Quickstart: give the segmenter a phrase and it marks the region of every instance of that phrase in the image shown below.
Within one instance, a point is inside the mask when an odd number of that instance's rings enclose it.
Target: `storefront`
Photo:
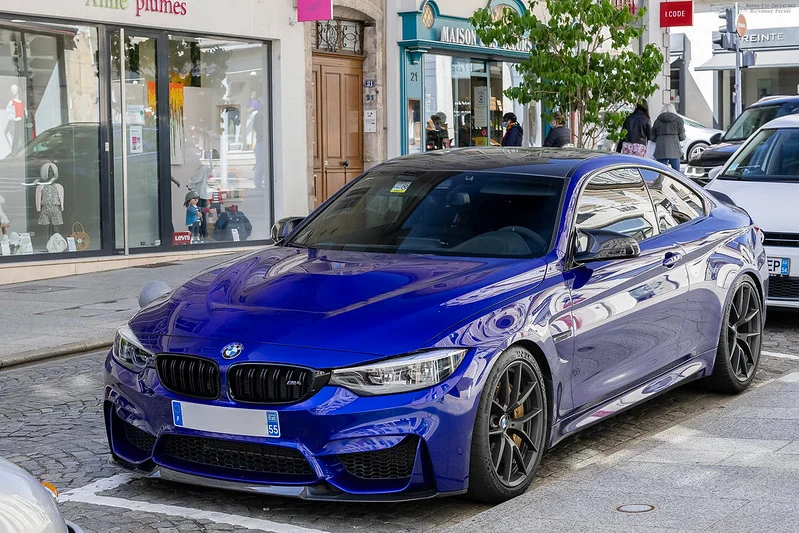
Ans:
[[[302,172],[294,176],[287,152],[305,148],[305,72],[295,67],[304,60],[303,26],[288,22],[295,14],[291,0],[280,0],[267,8],[257,0],[202,1],[198,0],[66,0],[57,3],[41,0],[11,1],[0,7],[0,179],[0,264],[43,259],[69,261],[78,258],[236,246],[267,241],[272,221],[286,213],[306,213],[307,183]],[[293,109],[290,122],[281,109]]]
[[[400,70],[400,89],[401,154],[413,153],[449,147],[500,145],[504,132],[501,124],[503,115],[509,112],[516,114],[525,131],[524,146],[540,145],[540,111],[536,105],[523,106],[507,98],[502,91],[520,83],[520,77],[514,66],[527,56],[532,44],[525,39],[512,49],[488,46],[481,42],[467,18],[445,14],[433,0],[421,4],[420,10],[399,13],[402,23],[402,36],[399,42]],[[511,0],[495,0],[489,5],[497,17],[505,10],[512,9],[521,12],[525,4]],[[481,1],[473,10],[486,5]]]
[[[776,27],[750,30],[741,41],[741,48],[754,51],[756,55],[755,65],[741,70],[742,102],[743,109],[766,96],[799,94],[799,27]],[[733,89],[735,81],[735,54],[724,51],[714,45],[714,54],[711,60],[696,69],[717,71],[716,87],[720,119],[725,128],[731,124],[734,107]]]

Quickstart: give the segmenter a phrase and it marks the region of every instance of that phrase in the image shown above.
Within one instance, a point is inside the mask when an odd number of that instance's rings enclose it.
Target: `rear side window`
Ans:
[[[703,216],[705,212],[704,202],[699,194],[678,180],[664,173],[644,168],[640,169],[655,207],[659,230],[664,231]]]
[[[759,128],[763,125],[777,117],[781,109],[780,105],[750,107],[743,112],[733,124],[724,136],[724,141],[741,141],[745,140]]]
[[[576,215],[576,229],[598,229],[618,232],[642,241],[658,233],[655,213],[644,183],[637,169],[614,169],[592,177],[581,194]]]

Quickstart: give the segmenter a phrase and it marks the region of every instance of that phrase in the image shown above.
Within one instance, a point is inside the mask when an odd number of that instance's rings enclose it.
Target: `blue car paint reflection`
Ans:
[[[230,489],[317,499],[408,499],[463,493],[469,485],[469,456],[476,411],[488,373],[502,350],[517,344],[538,350],[543,356],[551,409],[550,447],[571,433],[686,381],[704,376],[712,370],[722,311],[729,288],[744,273],[765,284],[764,250],[750,229],[751,221],[743,211],[717,204],[701,193],[709,208],[706,216],[643,241],[639,257],[575,267],[566,264],[580,189],[594,172],[620,165],[661,167],[634,157],[577,151],[498,151],[489,157],[481,150],[454,152],[442,165],[455,172],[485,171],[550,176],[564,181],[562,204],[548,251],[540,257],[492,257],[320,249],[284,246],[267,247],[198,275],[164,299],[143,309],[129,324],[143,348],[152,353],[199,358],[218,370],[219,396],[200,400],[168,390],[155,367],[132,371],[109,356],[106,362],[105,417],[113,457],[121,464],[144,475]],[[463,361],[451,375],[433,387],[383,396],[363,396],[329,383],[298,403],[263,405],[234,401],[230,387],[235,365],[267,363],[323,371],[370,363],[427,349],[466,349]],[[290,478],[177,460],[168,443],[172,436],[222,440],[238,445],[265,444],[291,451],[284,461],[305,460],[309,469]],[[275,411],[279,417],[280,437],[268,438],[223,435],[180,427],[172,413],[172,400],[222,407]],[[413,468],[400,479],[369,479],[351,474],[346,455],[394,450],[406,445]],[[243,344],[243,352],[230,362],[220,352],[232,342]],[[675,266],[665,269],[659,261],[669,251],[680,253]],[[392,169],[420,160],[403,158],[376,167]]]

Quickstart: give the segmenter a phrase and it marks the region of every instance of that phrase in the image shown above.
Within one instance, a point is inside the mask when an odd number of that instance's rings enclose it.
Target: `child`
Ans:
[[[199,233],[200,230],[201,218],[200,210],[196,207],[199,200],[199,194],[191,189],[186,195],[184,205],[186,208],[186,224],[192,235],[191,244],[202,243]]]

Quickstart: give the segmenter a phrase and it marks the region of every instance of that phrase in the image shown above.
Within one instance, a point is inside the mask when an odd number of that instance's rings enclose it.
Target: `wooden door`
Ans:
[[[312,97],[314,123],[312,127],[314,134],[312,150],[314,162],[315,201],[317,206],[334,193],[347,182],[363,172],[363,84],[362,57],[351,57],[314,53],[313,57],[312,78],[313,86]]]

